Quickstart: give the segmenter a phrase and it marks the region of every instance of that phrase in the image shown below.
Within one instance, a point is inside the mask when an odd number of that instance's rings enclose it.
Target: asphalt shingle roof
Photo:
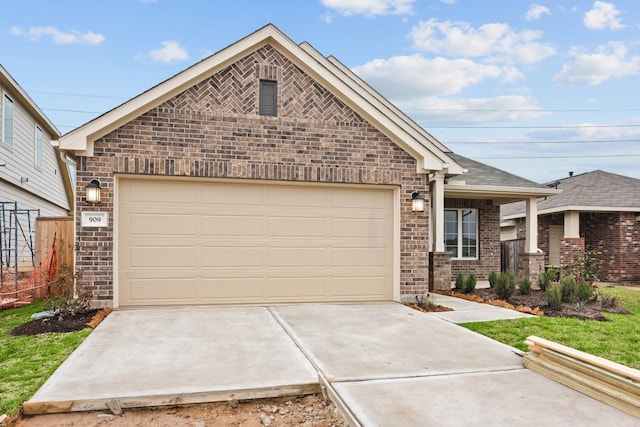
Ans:
[[[449,179],[449,183],[453,184],[457,181],[464,181],[466,185],[475,186],[493,186],[523,188],[548,188],[545,186],[499,169],[490,166],[454,153],[447,153],[450,157],[464,168],[468,170],[468,172],[460,176]]]
[[[577,175],[546,183],[545,185],[563,190],[562,194],[551,196],[538,203],[538,210],[559,209],[572,206],[602,208],[636,208],[640,213],[640,180],[599,170]],[[502,206],[501,211],[502,217],[524,213],[525,203],[519,202]]]

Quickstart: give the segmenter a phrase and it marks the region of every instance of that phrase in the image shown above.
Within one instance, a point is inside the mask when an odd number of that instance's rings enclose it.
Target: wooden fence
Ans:
[[[525,239],[514,239],[516,240],[501,241],[501,271],[510,271],[516,273],[518,272],[518,254],[524,252]]]
[[[73,271],[74,267],[74,240],[73,217],[40,217],[36,219],[35,244],[35,268],[38,269],[42,263],[52,262],[46,258],[55,242],[55,252],[56,256],[55,261],[56,271],[63,269],[67,271]]]

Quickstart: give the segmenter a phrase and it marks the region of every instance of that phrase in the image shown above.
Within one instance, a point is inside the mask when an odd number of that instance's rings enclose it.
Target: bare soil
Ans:
[[[341,417],[332,403],[325,404],[321,395],[309,395],[305,396],[264,399],[238,402],[237,407],[233,408],[228,402],[222,402],[183,406],[126,410],[121,416],[114,416],[107,412],[84,412],[31,416],[25,416],[12,420],[9,425],[17,427],[45,427],[56,426],[99,427],[103,426],[116,427],[144,427],[148,426],[161,427],[177,426],[194,427],[242,426],[247,427],[291,427],[295,426],[308,427],[344,427],[349,426]]]

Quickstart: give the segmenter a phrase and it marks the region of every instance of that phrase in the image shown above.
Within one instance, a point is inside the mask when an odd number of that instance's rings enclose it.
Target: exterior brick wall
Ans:
[[[478,209],[478,218],[479,256],[477,260],[451,259],[451,281],[454,282],[458,274],[462,273],[466,275],[472,272],[475,274],[478,280],[487,280],[492,271],[500,271],[501,254],[500,241],[500,211],[499,206],[493,205],[490,200],[445,199],[445,208],[471,208]]]
[[[600,213],[581,213],[581,235],[585,236],[585,250],[594,251],[598,254],[601,267],[599,275],[600,280],[610,282],[619,282],[640,283],[640,225],[636,219],[636,213],[630,212]]]
[[[80,284],[92,286],[95,297],[106,306],[113,299],[114,229],[114,185],[117,174],[249,179],[327,183],[396,185],[401,188],[400,289],[402,294],[425,294],[428,290],[428,258],[429,212],[415,213],[411,211],[411,191],[427,189],[426,175],[416,173],[416,161],[346,105],[271,47],[267,46],[138,117],[95,142],[94,157],[79,157],[77,176],[77,266],[81,273]],[[262,77],[278,80],[278,117],[257,116],[257,88]],[[81,228],[80,213],[84,211],[101,211],[110,214],[107,228]],[[97,177],[102,184],[102,202],[98,208],[84,202],[84,186]]]

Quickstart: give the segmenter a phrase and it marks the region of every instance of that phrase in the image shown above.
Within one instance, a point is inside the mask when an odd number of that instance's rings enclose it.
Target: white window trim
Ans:
[[[479,260],[479,243],[480,239],[479,234],[479,210],[474,208],[448,208],[444,211],[457,211],[457,247],[459,256],[450,258],[453,260],[466,260],[468,261]],[[476,257],[463,257],[459,255],[462,254],[463,245],[462,247],[463,232],[462,228],[463,220],[463,211],[475,211],[476,215],[475,231],[476,243]]]
[[[44,134],[43,129],[42,129],[37,123],[34,128],[34,164],[36,168],[42,170],[44,161],[43,156]],[[38,132],[40,136],[40,144],[38,148]],[[38,164],[38,150],[40,154],[39,158],[40,160],[40,164]]]
[[[14,99],[10,97],[7,93],[2,93],[2,100],[0,121],[2,122],[0,125],[0,136],[2,140],[2,144],[10,148],[14,147],[15,143],[15,103]],[[5,116],[6,112],[5,107],[5,98],[12,102],[11,103],[13,107],[11,112],[12,116],[11,118],[13,134],[11,143],[8,143],[5,139]]]

